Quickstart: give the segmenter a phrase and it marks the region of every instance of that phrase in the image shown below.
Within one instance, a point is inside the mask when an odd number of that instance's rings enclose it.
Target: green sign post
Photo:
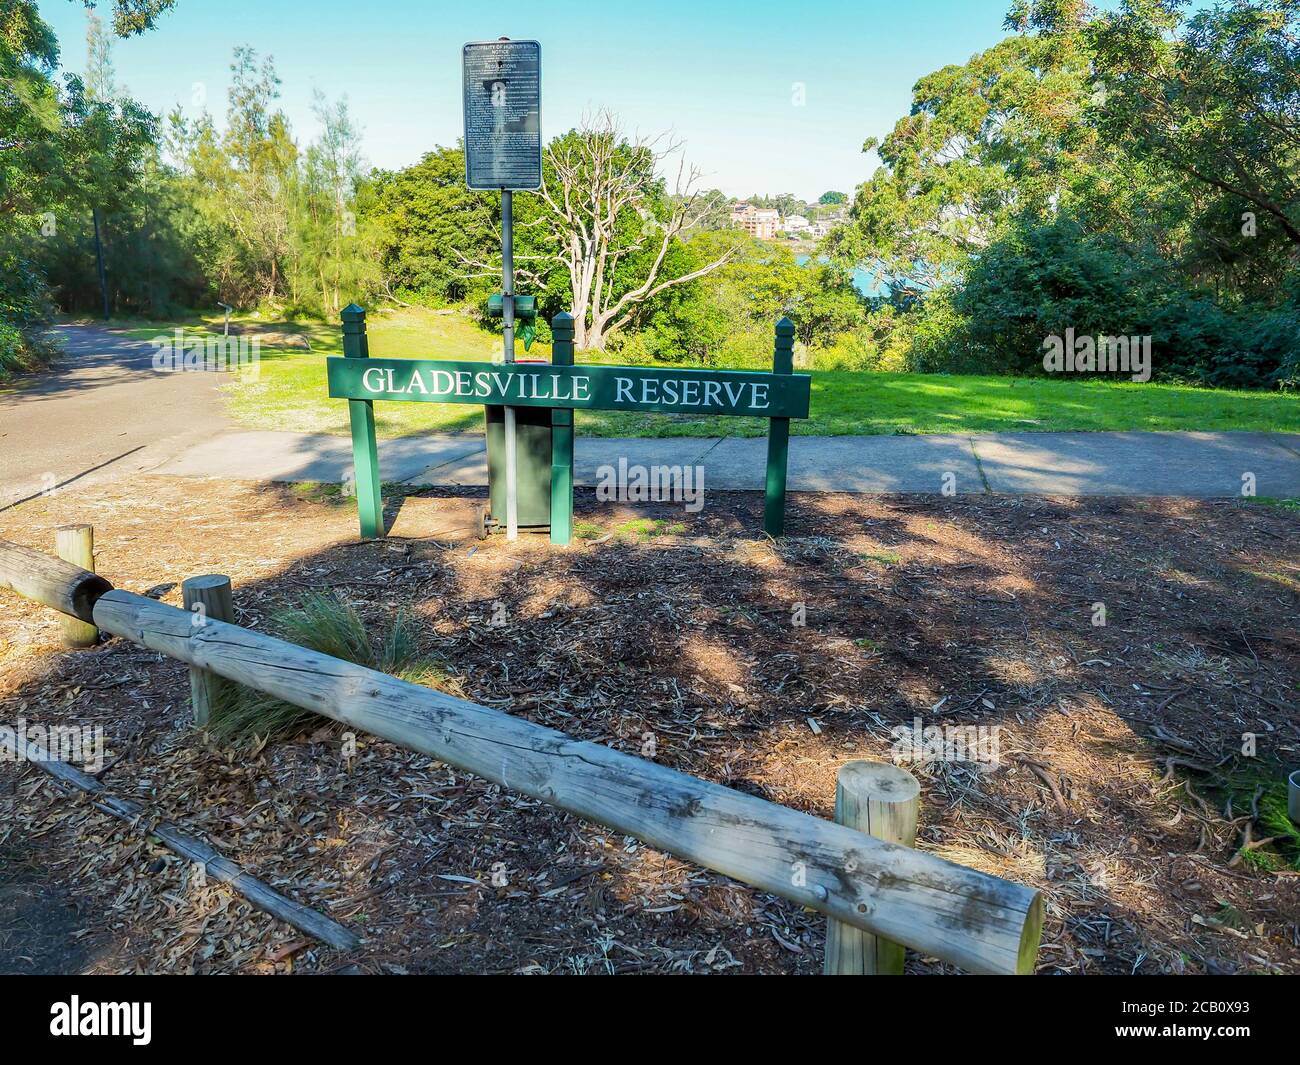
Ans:
[[[487,363],[473,361],[370,358],[365,333],[365,312],[354,304],[342,311],[345,357],[327,359],[328,395],[349,400],[360,524],[363,538],[384,535],[373,411],[374,401],[407,401],[552,408],[551,541],[568,544],[572,531],[574,409],[615,410],[768,418],[770,426],[765,491],[765,530],[774,537],[783,534],[790,418],[807,418],[810,404],[810,376],[792,373],[794,325],[785,317],[776,324],[773,372],[661,368],[573,364],[573,317],[562,313],[553,320],[553,360],[551,364]]]

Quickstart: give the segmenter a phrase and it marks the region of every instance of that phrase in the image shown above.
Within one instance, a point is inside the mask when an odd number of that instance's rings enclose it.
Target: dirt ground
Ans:
[[[854,757],[890,761],[899,725],[996,726],[998,762],[906,762],[922,783],[921,849],[1040,888],[1047,902],[1040,973],[1300,972],[1300,839],[1269,828],[1285,770],[1300,765],[1297,513],[1274,506],[1158,500],[792,496],[786,542],[762,537],[760,495],[711,495],[698,515],[665,505],[626,508],[578,498],[579,542],[558,550],[539,536],[477,543],[470,532],[481,496],[437,491],[388,499],[393,539],[358,544],[353,508],[326,492],[281,486],[144,477],[39,499],[0,514],[0,537],[49,551],[57,524],[93,523],[100,571],[116,585],[179,605],[182,578],[217,571],[233,577],[239,623],[255,626],[308,590],[339,588],[378,628],[406,607],[456,694],[600,743],[639,753],[651,735],[657,761],[822,817],[832,817],[836,768]],[[187,667],[115,638],[85,651],[61,650],[53,612],[0,592],[0,720],[104,726],[110,791],[206,838],[255,876],[363,934],[362,948],[340,953],[306,939],[129,827],[60,792],[38,768],[0,760],[0,972],[819,972],[825,918],[365,735],[351,758],[331,723],[259,749],[221,747],[189,724]],[[909,972],[952,971],[938,960],[909,954]]]

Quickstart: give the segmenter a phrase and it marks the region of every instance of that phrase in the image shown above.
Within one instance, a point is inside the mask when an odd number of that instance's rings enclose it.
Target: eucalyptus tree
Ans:
[[[868,137],[862,151],[876,151],[882,164],[856,192],[847,223],[832,233],[827,247],[842,264],[880,263],[902,293],[916,297],[957,276],[970,258],[988,246],[1008,220],[1025,211],[1049,211],[1085,179],[1095,139],[1081,122],[1088,91],[1088,62],[1076,38],[1049,42],[1032,36],[1012,36],[963,63],[947,66],[918,80],[911,109],[884,138]]]
[[[613,113],[603,110],[547,147],[537,223],[549,238],[546,249],[527,257],[522,264],[525,271],[558,263],[567,277],[571,312],[575,319],[575,343],[579,348],[603,350],[611,334],[629,323],[640,307],[660,294],[710,274],[731,260],[740,241],[732,241],[704,262],[687,264],[680,253],[682,239],[709,218],[716,197],[699,191],[700,171],[684,161],[681,143],[668,137],[628,136]],[[671,183],[660,174],[664,169],[672,175]]]
[[[153,130],[148,114],[131,103],[110,104],[87,93],[81,79],[68,75],[58,78],[59,44],[32,0],[8,0],[0,6],[0,370],[32,364],[49,351],[42,331],[50,301],[48,287],[39,260],[59,232],[61,219],[77,212],[87,213],[102,199],[126,200],[139,173],[139,155],[149,147]],[[148,29],[173,0],[116,0],[110,6],[114,32],[124,37]]]

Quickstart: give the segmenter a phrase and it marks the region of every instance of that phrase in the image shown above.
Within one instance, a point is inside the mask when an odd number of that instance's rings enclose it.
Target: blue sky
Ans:
[[[396,169],[438,144],[454,144],[461,131],[460,45],[504,35],[542,43],[542,130],[548,138],[576,124],[585,110],[609,106],[632,128],[648,133],[671,129],[686,142],[687,157],[706,171],[706,183],[733,195],[789,192],[810,199],[831,188],[847,191],[867,177],[877,160],[860,152],[865,137],[885,134],[909,106],[911,86],[923,74],[966,58],[1001,39],[1008,0],[828,0],[807,7],[768,0],[658,0],[636,5],[554,2],[446,3],[380,0],[364,3],[329,0],[183,0],[149,34],[114,44],[117,81],[156,112],[180,104],[193,115],[198,91],[219,121],[224,114],[232,49],[242,43],[274,56],[282,82],[282,105],[301,144],[318,128],[309,111],[313,89],[347,98],[363,129],[366,158],[373,165]],[[65,68],[81,73],[85,66],[85,13],[79,0],[39,0],[40,13],[59,33]],[[805,103],[795,102],[801,84]]]

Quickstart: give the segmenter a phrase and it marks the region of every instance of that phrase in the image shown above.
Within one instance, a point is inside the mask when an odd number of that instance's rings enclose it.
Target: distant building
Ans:
[[[731,216],[731,227],[743,229],[757,239],[774,239],[781,221],[779,212],[773,209],[762,209],[747,203],[733,205]]]
[[[806,235],[811,228],[808,219],[800,215],[789,215],[782,219],[779,227],[781,231],[793,235]]]
[[[841,205],[834,206],[822,206],[815,209],[815,217],[812,221],[809,228],[810,235],[818,239],[825,237],[835,226],[844,222],[847,217],[847,209]]]

